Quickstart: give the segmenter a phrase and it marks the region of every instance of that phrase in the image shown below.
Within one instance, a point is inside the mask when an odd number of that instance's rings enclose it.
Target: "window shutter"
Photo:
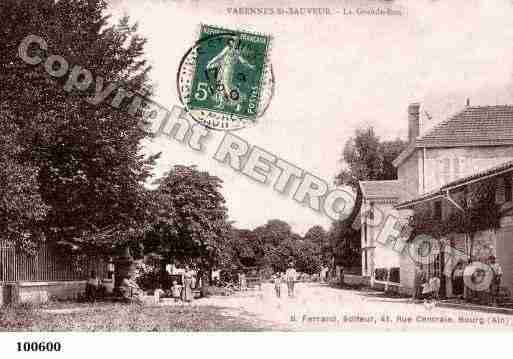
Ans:
[[[443,174],[444,168],[444,164],[443,159],[439,159],[437,165],[437,173],[435,177],[435,183],[438,185],[435,187],[439,187],[443,185],[443,178],[444,178]]]
[[[465,157],[460,157],[459,160],[459,165],[460,175],[461,177],[465,177],[465,176],[469,175],[467,167],[467,162]]]
[[[512,186],[513,188],[513,179],[512,175],[508,175],[504,178],[505,200],[507,202],[511,202],[513,199]]]
[[[448,158],[444,158],[443,161],[442,167],[443,165],[442,174],[443,184],[445,184],[449,182],[450,180],[450,159]]]
[[[497,180],[496,193],[495,200],[497,204],[501,204],[505,202],[505,178],[498,177]]]
[[[452,180],[454,180],[460,178],[461,174],[460,163],[460,159],[459,157],[455,157],[454,159],[453,157],[453,173]]]

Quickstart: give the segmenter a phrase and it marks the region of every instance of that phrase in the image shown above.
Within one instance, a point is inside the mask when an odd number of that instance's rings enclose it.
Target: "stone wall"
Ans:
[[[414,281],[415,265],[409,254],[410,253],[406,250],[401,254],[400,261],[400,279],[401,283],[400,292],[402,294],[412,295],[414,290]]]
[[[419,172],[419,166],[421,166],[421,160],[418,159],[422,154],[422,150],[416,150],[413,154],[408,157],[397,169],[398,179],[404,183],[404,187],[400,194],[399,202],[402,202],[414,198],[419,195],[420,181],[422,180],[421,175]]]
[[[37,304],[46,302],[50,300],[61,299],[76,299],[84,295],[85,291],[86,281],[58,281],[54,282],[19,282],[16,286],[14,300],[18,303],[32,303]],[[4,299],[0,303],[0,305],[8,304],[5,299],[8,295],[9,286],[5,285],[0,285],[1,293],[0,297]]]
[[[401,293],[401,285],[397,283],[389,283],[388,286],[383,282],[374,282],[372,288],[379,291],[385,291],[393,293]]]
[[[370,286],[370,277],[364,276],[345,274],[344,275],[344,284],[351,285],[355,285]]]

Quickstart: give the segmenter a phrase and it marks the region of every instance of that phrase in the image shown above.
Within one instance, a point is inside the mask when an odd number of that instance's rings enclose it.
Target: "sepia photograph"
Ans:
[[[508,0],[481,1],[307,0],[0,0],[0,335],[10,356],[30,352],[74,353],[99,347],[77,349],[78,341],[107,340],[110,333],[126,355],[139,348],[156,348],[145,341],[178,341],[182,333],[200,333],[191,343],[213,342],[169,355],[197,356],[193,353],[218,345],[216,333],[252,334],[244,339],[256,344],[256,334],[273,333],[271,341],[288,332],[299,336],[286,339],[300,343],[323,332],[336,342],[340,332],[417,332],[458,333],[512,332],[513,322],[513,2]],[[248,348],[228,355],[244,356]]]

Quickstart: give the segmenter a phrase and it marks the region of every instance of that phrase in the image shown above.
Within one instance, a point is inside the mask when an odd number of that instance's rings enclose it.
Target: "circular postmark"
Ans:
[[[177,90],[179,99],[187,112],[196,122],[210,129],[227,131],[241,129],[256,124],[258,120],[266,111],[269,106],[274,93],[274,75],[267,55],[268,45],[268,40],[265,36],[236,32],[219,31],[211,33],[202,28],[203,36],[185,53],[180,63],[177,74]]]

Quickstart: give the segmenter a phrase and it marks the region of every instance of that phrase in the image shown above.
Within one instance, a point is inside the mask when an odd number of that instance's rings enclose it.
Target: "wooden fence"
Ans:
[[[83,280],[88,278],[93,269],[100,278],[106,276],[107,268],[107,261],[100,257],[92,257],[64,255],[48,244],[42,244],[35,255],[28,255],[18,250],[11,245],[0,242],[0,282],[33,281],[64,281]]]

